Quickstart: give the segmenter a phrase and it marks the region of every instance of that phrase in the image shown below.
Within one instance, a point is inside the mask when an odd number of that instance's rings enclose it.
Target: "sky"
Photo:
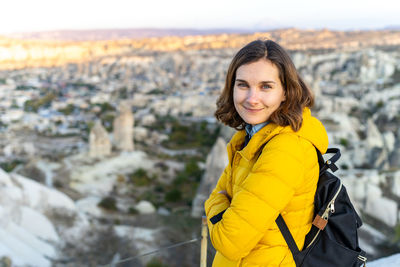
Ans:
[[[177,0],[37,0],[6,0],[1,3],[0,18],[0,34],[19,32],[44,31],[66,29],[98,29],[121,28],[188,28],[203,29],[218,28],[259,29],[285,27],[294,27],[306,29],[323,28],[340,30],[379,29],[393,25],[400,26],[400,0],[333,0],[327,1],[317,0]]]

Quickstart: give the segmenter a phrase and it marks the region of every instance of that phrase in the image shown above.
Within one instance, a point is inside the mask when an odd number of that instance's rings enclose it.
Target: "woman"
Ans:
[[[300,250],[303,248],[305,236],[310,231],[313,214],[313,203],[318,179],[319,169],[316,148],[323,154],[328,148],[328,137],[323,125],[315,118],[311,116],[310,108],[314,102],[312,94],[299,75],[287,52],[276,43],[270,40],[265,41],[257,40],[246,45],[234,57],[229,67],[224,89],[217,102],[216,118],[225,124],[238,130],[227,146],[229,162],[205,205],[211,240],[217,252],[212,265],[216,267],[244,266],[295,266],[292,255],[284,239],[275,222],[278,215],[282,215]]]

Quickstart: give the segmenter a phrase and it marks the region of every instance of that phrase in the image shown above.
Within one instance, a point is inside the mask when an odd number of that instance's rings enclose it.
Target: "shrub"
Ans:
[[[133,173],[128,175],[130,182],[137,186],[147,186],[151,184],[151,179],[147,174],[145,170],[141,168],[139,168]]]
[[[116,211],[118,210],[116,204],[116,199],[112,197],[104,197],[98,204],[98,206],[107,210]]]
[[[165,196],[165,200],[168,202],[177,202],[181,200],[182,198],[182,194],[180,190],[176,188],[174,188],[168,192]]]
[[[183,184],[185,182],[191,181],[198,182],[202,179],[201,178],[203,171],[199,168],[196,160],[194,159],[190,159],[185,165],[185,169],[178,173],[174,181],[174,184],[177,185]]]
[[[376,108],[379,109],[383,107],[384,107],[384,102],[381,100],[376,103]]]
[[[128,213],[132,215],[135,215],[139,213],[137,209],[133,207],[131,207],[128,209]]]
[[[156,88],[152,90],[147,93],[147,94],[151,95],[149,94],[162,95],[166,92],[158,88]]]
[[[112,132],[113,130],[113,123],[115,118],[114,114],[108,113],[101,115],[101,119],[103,123],[105,128],[108,132]]]
[[[186,175],[192,177],[197,181],[198,181],[201,179],[202,171],[199,167],[196,161],[192,159],[186,163],[184,171]]]
[[[340,142],[340,144],[347,148],[349,145],[349,143],[347,139],[343,138],[341,138],[339,142]]]
[[[128,92],[126,87],[123,87],[119,89],[119,98],[122,99],[127,99],[128,97]]]
[[[65,108],[57,110],[60,112],[64,114],[65,115],[69,115],[73,113],[76,107],[74,107],[76,106],[72,104],[68,104]]]
[[[349,168],[350,167],[346,164],[342,164],[341,167],[343,170],[348,170]]]
[[[397,224],[394,229],[395,231],[395,233],[393,242],[398,243],[396,242],[400,242],[400,224]]]
[[[164,265],[161,260],[156,258],[152,258],[146,265],[146,267],[166,267],[169,265]]]
[[[148,190],[144,192],[139,196],[139,200],[145,200],[150,202],[156,206],[158,206],[159,205],[158,200],[157,194],[155,194],[152,190]]]
[[[0,169],[1,167],[4,171],[9,172],[13,171],[15,167],[16,167],[20,164],[26,162],[19,160],[14,160],[10,162],[0,162]]]
[[[116,181],[119,183],[124,183],[125,181],[125,176],[122,174],[117,174]]]
[[[164,132],[169,135],[169,139],[162,142],[162,145],[168,148],[172,149],[176,149],[195,148],[202,149],[211,147],[214,143],[219,133],[220,127],[217,126],[213,127],[208,127],[210,126],[206,121],[183,124],[175,118],[166,117],[158,118],[157,124],[160,130],[170,129],[171,130]]]
[[[164,192],[164,186],[160,184],[157,184],[154,188],[155,192],[162,193]]]
[[[101,113],[103,113],[107,111],[115,111],[115,109],[112,105],[107,102],[102,103],[97,105],[100,106],[101,110]]]
[[[21,91],[25,91],[33,89],[37,89],[37,88],[33,86],[23,85],[18,85],[15,90]]]
[[[55,181],[54,181],[53,185],[55,186],[53,187],[60,189],[64,187],[63,183],[61,181],[57,180]]]
[[[44,107],[48,107],[56,96],[55,95],[54,93],[47,93],[46,95],[41,98],[33,100],[29,100],[24,103],[24,111],[31,112],[37,112],[39,108]]]
[[[160,161],[156,163],[155,166],[156,168],[160,168],[161,170],[165,172],[166,171],[168,171],[169,167],[165,162],[161,161]]]

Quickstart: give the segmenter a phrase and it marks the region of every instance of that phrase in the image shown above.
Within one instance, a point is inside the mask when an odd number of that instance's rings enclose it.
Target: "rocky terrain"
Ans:
[[[219,124],[213,118],[216,100],[223,85],[227,67],[237,47],[255,38],[274,38],[287,47],[299,71],[313,90],[317,99],[313,114],[321,120],[328,131],[331,147],[339,147],[342,152],[338,172],[364,222],[360,231],[361,245],[373,259],[399,252],[400,236],[400,36],[396,31],[360,32],[300,31],[289,29],[254,35],[219,35],[177,38],[173,37],[135,41],[114,41],[115,47],[106,42],[53,45],[64,57],[40,47],[44,44],[34,42],[19,46],[12,42],[1,56],[0,90],[0,192],[1,231],[0,252],[4,263],[11,259],[13,266],[95,266],[115,263],[122,259],[198,237],[203,204],[227,162],[226,145],[234,131]],[[124,266],[195,266],[199,260],[199,241],[129,261]],[[90,55],[61,52],[72,44],[76,51],[99,51]],[[36,48],[39,56],[26,61],[27,51]],[[15,57],[13,48],[23,55],[13,62],[6,56]]]

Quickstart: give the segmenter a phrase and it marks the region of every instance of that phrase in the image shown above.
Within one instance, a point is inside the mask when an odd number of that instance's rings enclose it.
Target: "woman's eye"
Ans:
[[[238,87],[246,87],[248,86],[244,83],[240,83],[239,82]]]
[[[271,86],[267,84],[263,84],[265,85],[262,85],[262,89],[267,89],[271,88]]]

